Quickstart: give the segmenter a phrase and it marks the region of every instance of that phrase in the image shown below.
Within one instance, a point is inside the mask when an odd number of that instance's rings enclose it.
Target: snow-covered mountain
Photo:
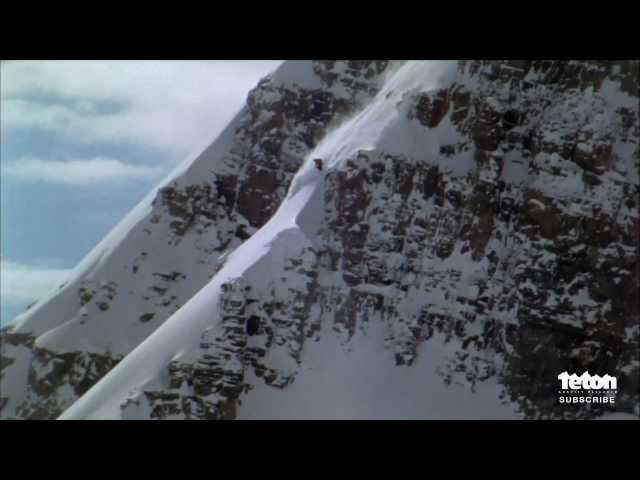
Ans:
[[[289,61],[251,90],[243,110],[201,155],[184,163],[143,200],[76,268],[69,281],[22,315],[16,325],[2,332],[1,418],[126,419],[237,418],[594,418],[612,410],[617,417],[639,417],[639,328],[638,197],[640,167],[638,101],[638,61]],[[565,371],[615,374],[618,388],[615,408],[557,405],[558,373]]]

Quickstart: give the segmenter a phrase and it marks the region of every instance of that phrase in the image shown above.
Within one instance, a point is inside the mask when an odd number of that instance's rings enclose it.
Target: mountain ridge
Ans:
[[[42,302],[10,332],[3,332],[3,417],[88,418],[593,418],[605,410],[562,408],[555,404],[556,369],[585,367],[622,372],[618,409],[638,416],[638,311],[631,294],[637,290],[638,174],[637,62],[470,61],[452,62],[287,62],[249,94],[246,107],[206,151],[146,197],[146,215],[133,216],[139,231],[128,235],[100,260],[59,293]],[[130,295],[143,298],[135,314],[120,285],[112,280],[126,270]],[[58,301],[69,313],[38,321]],[[115,261],[119,245],[127,245],[127,259]],[[325,171],[316,170],[312,158],[325,159]],[[255,336],[245,332],[250,319],[258,325]],[[146,267],[161,257],[162,270]],[[98,325],[101,314],[112,320]]]

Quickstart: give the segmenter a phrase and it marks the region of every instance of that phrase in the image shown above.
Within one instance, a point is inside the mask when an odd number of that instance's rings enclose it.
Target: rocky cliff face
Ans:
[[[86,258],[77,270],[78,274],[51,299],[47,298],[32,307],[22,318],[17,329],[2,331],[3,385],[0,394],[1,416],[36,419],[57,417],[96,381],[175,312],[214,275],[224,254],[233,250],[266,222],[277,208],[302,160],[328,128],[361,107],[377,91],[388,61],[348,62],[322,61],[287,64],[272,76],[264,79],[249,93],[246,105],[219,140],[187,167],[187,171],[173,177],[146,200],[147,210],[115,231]],[[81,360],[88,350],[104,367],[87,367]],[[92,379],[78,387],[70,378],[75,370]],[[291,73],[302,75],[302,79],[290,78]]]
[[[380,343],[398,379],[425,367],[420,357],[446,344],[433,382],[468,388],[467,396],[496,383],[502,392],[495,400],[520,418],[594,418],[606,408],[557,405],[558,375],[561,371],[607,373],[618,376],[617,411],[639,415],[638,300],[639,171],[638,61],[467,61],[442,63],[444,73],[427,82],[429,62],[324,62],[288,62],[249,93],[246,107],[210,149],[151,194],[146,209],[81,265],[73,281],[26,313],[15,329],[2,332],[2,417],[7,418],[55,418],[109,371],[113,372],[77,403],[113,402],[120,418],[243,418],[249,399],[288,394],[307,374],[310,351],[334,337],[345,351],[360,349],[361,338],[381,330]],[[123,380],[125,368],[113,368],[122,358],[139,367],[143,340],[162,336],[160,325],[192,316],[205,318],[191,334],[198,342],[180,344],[150,382]],[[325,171],[313,173],[313,195],[295,211],[295,225],[282,228],[239,276],[225,273],[262,233],[276,227],[316,167],[304,166],[316,155],[327,155]],[[130,393],[104,398],[117,382],[125,382]],[[208,296],[211,305],[203,315],[194,294],[206,286],[196,297]],[[399,412],[372,409],[371,417],[404,416]]]

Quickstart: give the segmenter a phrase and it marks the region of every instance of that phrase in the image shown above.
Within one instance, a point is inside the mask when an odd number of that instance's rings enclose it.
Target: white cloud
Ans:
[[[0,299],[3,303],[12,306],[17,304],[21,305],[35,301],[51,292],[55,288],[62,284],[68,277],[71,271],[70,269],[50,268],[44,265],[28,265],[2,259],[0,262],[0,274],[1,278],[0,291]]]
[[[38,158],[26,157],[2,166],[3,173],[21,181],[33,183],[45,183],[83,187],[89,187],[97,184],[118,181],[146,180],[158,177],[163,172],[160,168],[128,164],[115,159],[105,158],[99,158],[63,161],[46,161]]]
[[[19,61],[3,62],[1,71],[2,97],[2,128],[30,127],[52,132],[78,142],[110,141],[117,142],[127,141],[146,146],[161,148],[174,155],[176,162],[202,148],[212,141],[244,103],[248,91],[264,76],[275,69],[280,62],[274,61]],[[122,107],[103,111],[97,102],[110,102]]]

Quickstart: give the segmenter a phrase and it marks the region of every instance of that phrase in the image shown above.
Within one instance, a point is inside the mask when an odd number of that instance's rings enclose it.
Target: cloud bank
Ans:
[[[282,62],[276,61],[18,61],[3,62],[1,71],[2,97],[2,129],[8,132],[17,128],[33,128],[51,132],[73,141],[89,143],[98,141],[113,142],[129,142],[139,145],[164,149],[175,157],[176,162],[208,145],[242,106],[246,98],[246,93],[264,76],[275,69]]]
[[[49,293],[63,283],[70,275],[71,269],[55,268],[44,265],[28,265],[2,259],[0,263],[0,300],[2,304],[2,324],[8,323],[18,313],[29,305]]]
[[[81,159],[65,161],[53,161],[30,157],[26,157],[2,166],[3,173],[20,181],[32,183],[45,183],[62,185],[66,186],[91,187],[99,184],[120,181],[147,180],[159,177],[164,172],[160,168],[138,165],[128,164],[116,159],[102,158]]]

